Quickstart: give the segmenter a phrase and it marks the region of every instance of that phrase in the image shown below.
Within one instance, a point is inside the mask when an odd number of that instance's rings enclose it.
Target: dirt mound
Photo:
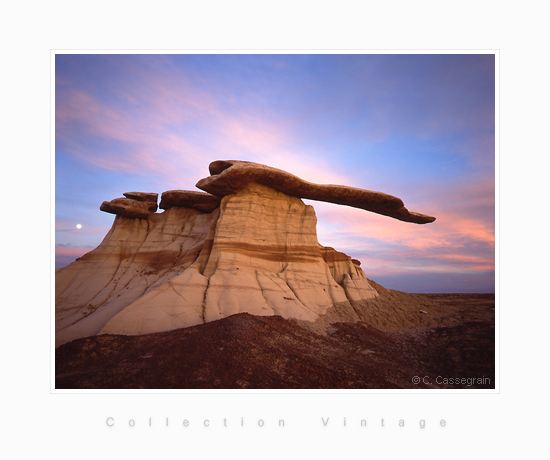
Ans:
[[[378,293],[377,297],[365,300],[350,302],[351,306],[347,304],[336,305],[325,314],[320,317],[314,322],[310,322],[295,320],[295,323],[306,329],[319,334],[326,334],[326,330],[334,322],[362,321],[375,328],[385,331],[393,331],[405,328],[432,328],[459,324],[459,320],[455,316],[455,312],[449,310],[448,306],[452,304],[453,295],[458,299],[462,299],[460,294],[451,294],[450,300],[443,294],[436,298],[436,295],[412,294],[384,288],[373,281],[368,280]],[[478,294],[470,294],[474,297]],[[458,300],[459,304],[464,300]]]
[[[101,335],[76,340],[56,348],[56,388],[113,389],[121,388],[150,389],[206,388],[227,389],[284,389],[443,388],[495,388],[494,362],[495,342],[493,306],[460,305],[460,299],[446,299],[447,303],[429,298],[432,311],[445,310],[448,314],[437,316],[444,323],[453,320],[456,324],[433,328],[404,328],[384,331],[365,321],[353,323],[332,322],[327,325],[322,335],[299,326],[295,321],[276,316],[259,317],[244,313],[201,325],[167,332],[135,336]],[[383,316],[371,312],[371,320],[391,325],[400,307],[396,306],[396,312]],[[416,383],[415,376],[424,379]]]

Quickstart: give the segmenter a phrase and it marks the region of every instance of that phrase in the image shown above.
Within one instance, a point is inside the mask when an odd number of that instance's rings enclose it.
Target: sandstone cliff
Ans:
[[[245,312],[260,316],[277,315],[306,324],[316,324],[331,317],[343,321],[358,320],[357,306],[378,296],[381,290],[367,280],[357,261],[342,253],[319,245],[316,234],[316,217],[313,207],[304,204],[300,198],[298,178],[282,171],[247,162],[213,162],[213,176],[199,182],[198,186],[215,194],[184,191],[163,192],[160,207],[165,212],[157,213],[156,194],[132,192],[101,205],[101,210],[116,214],[112,228],[99,246],[68,266],[56,271],[56,346],[83,337],[105,333],[135,335],[171,330],[201,324]],[[333,195],[340,204],[353,205],[355,195],[360,207],[411,222],[423,223],[433,221],[431,217],[408,212],[399,199],[383,194],[338,186],[318,186],[317,199],[325,200],[326,187],[341,187]],[[303,188],[309,198],[315,195],[315,184],[304,183]],[[233,169],[237,175],[223,177],[221,173]]]

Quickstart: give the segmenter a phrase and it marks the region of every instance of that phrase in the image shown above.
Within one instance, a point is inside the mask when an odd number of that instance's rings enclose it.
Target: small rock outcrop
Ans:
[[[156,212],[158,208],[157,203],[158,197],[158,193],[134,192],[127,192],[123,194],[126,198],[117,198],[110,201],[106,201],[101,204],[100,209],[102,211],[131,218],[145,219],[151,214]]]
[[[165,210],[174,207],[184,207],[198,210],[204,212],[211,212],[219,206],[221,201],[220,197],[212,195],[208,193],[194,191],[178,190],[174,190],[170,191],[162,192],[161,201],[159,207]]]
[[[311,184],[285,172],[254,163],[218,160],[209,166],[213,175],[200,181],[197,186],[210,193],[175,190],[162,193],[160,207],[164,212],[156,214],[158,194],[133,192],[101,205],[100,209],[117,215],[111,229],[99,246],[68,266],[56,271],[56,346],[81,337],[107,333],[133,335],[172,330],[213,321],[244,312],[261,316],[277,315],[311,324],[326,315],[341,321],[356,321],[359,317],[356,311],[364,302],[379,296],[375,285],[367,279],[358,261],[341,252],[320,245],[317,240],[314,208],[303,203],[300,197],[352,205],[411,222],[426,223],[435,218],[408,212],[400,199],[388,195],[348,187]]]

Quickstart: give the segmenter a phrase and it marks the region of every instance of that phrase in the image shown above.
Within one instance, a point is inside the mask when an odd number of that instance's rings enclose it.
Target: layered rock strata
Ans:
[[[253,181],[245,181],[223,197],[200,192],[172,191],[163,193],[160,206],[165,212],[155,214],[157,194],[130,192],[119,198],[102,204],[100,209],[117,214],[111,229],[99,246],[68,266],[56,271],[56,346],[81,337],[108,333],[134,335],[171,330],[212,321],[243,312],[261,316],[276,315],[305,322],[314,322],[332,310],[340,312],[339,320],[357,320],[353,305],[378,296],[377,291],[365,276],[358,262],[345,254],[319,244],[316,235],[316,217],[313,207],[304,204],[300,198],[283,193],[274,187]]]

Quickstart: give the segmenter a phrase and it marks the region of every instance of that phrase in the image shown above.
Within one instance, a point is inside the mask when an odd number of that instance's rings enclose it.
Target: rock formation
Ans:
[[[407,211],[401,199],[387,194],[345,186],[320,184],[314,184],[281,170],[251,162],[230,160],[212,162],[209,167],[211,176],[201,180],[195,185],[199,188],[216,196],[225,196],[237,192],[253,182],[260,183],[291,196],[351,206],[395,218],[402,221],[420,224],[429,223],[435,221],[435,217]]]
[[[123,194],[127,198],[117,198],[107,202],[108,201],[103,202],[99,209],[103,211],[114,214],[121,215],[131,218],[145,219],[152,213],[156,212],[158,208],[157,205],[158,193],[128,192]]]
[[[211,212],[219,206],[221,201],[221,197],[214,196],[208,193],[192,191],[177,190],[162,192],[161,201],[159,207],[162,209],[169,209],[173,207],[184,207],[198,210],[204,212]]]
[[[424,223],[436,220],[432,217],[409,212],[400,199],[382,193],[341,186],[312,184],[283,171],[254,163],[234,161],[215,161],[210,166],[211,176],[198,182],[196,186],[210,193],[171,190],[162,194],[160,208],[165,211],[157,214],[157,194],[133,192],[101,205],[100,210],[117,214],[112,228],[98,247],[71,264],[56,271],[56,346],[81,337],[107,333],[133,335],[164,331],[201,324],[244,312],[261,316],[276,315],[311,323],[325,316],[337,315],[340,320],[357,320],[356,308],[379,294],[362,270],[359,262],[342,253],[319,244],[316,235],[316,217],[313,207],[304,204],[300,197],[358,207],[409,222]]]

